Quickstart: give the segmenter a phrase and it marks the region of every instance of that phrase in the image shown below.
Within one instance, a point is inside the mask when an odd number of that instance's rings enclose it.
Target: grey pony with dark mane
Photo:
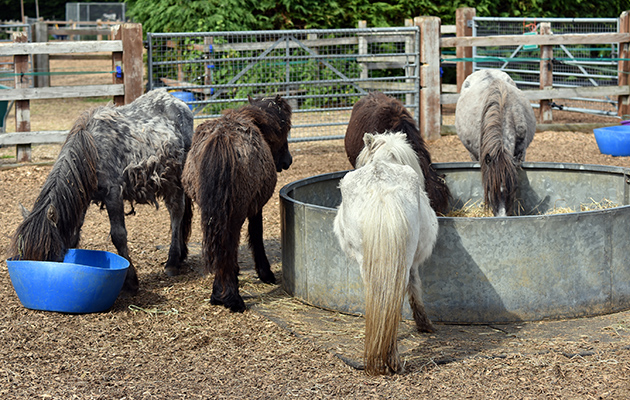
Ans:
[[[465,80],[457,103],[455,123],[458,136],[469,152],[472,160],[480,162],[485,206],[491,209],[495,216],[512,215],[518,184],[517,170],[525,158],[527,148],[532,141],[536,130],[536,119],[530,103],[511,78],[504,72],[497,70],[481,70],[472,74]]]
[[[86,212],[92,201],[108,211],[111,239],[119,254],[131,262],[123,288],[132,293],[137,292],[139,284],[136,272],[129,255],[125,223],[124,200],[130,202],[132,214],[134,203],[158,205],[158,199],[163,198],[171,218],[171,243],[165,270],[170,275],[178,274],[180,264],[187,256],[187,242],[190,232],[192,213],[192,201],[185,194],[180,180],[187,153],[191,145],[193,132],[193,114],[185,104],[162,89],[149,92],[128,105],[118,107],[104,106],[85,112],[73,126],[31,211],[17,228],[8,251],[8,257],[29,260],[62,261],[67,250],[78,246]]]

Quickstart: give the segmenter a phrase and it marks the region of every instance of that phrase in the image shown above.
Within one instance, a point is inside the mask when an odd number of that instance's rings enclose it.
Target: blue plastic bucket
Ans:
[[[594,135],[598,146],[601,153],[616,156],[630,156],[630,125],[619,125],[617,126],[613,126],[594,129]]]
[[[125,279],[129,263],[125,258],[111,252],[94,250],[70,249],[66,254],[63,262],[36,261],[26,260],[7,260],[8,269],[13,286],[19,299],[23,306],[30,309],[70,313],[89,313],[106,311],[113,305],[120,292]]]

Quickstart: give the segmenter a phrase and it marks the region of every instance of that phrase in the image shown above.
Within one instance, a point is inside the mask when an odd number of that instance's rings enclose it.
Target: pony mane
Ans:
[[[479,158],[484,189],[484,201],[486,205],[499,204],[502,191],[507,194],[507,198],[513,198],[518,185],[516,167],[512,155],[504,148],[503,128],[505,111],[508,94],[507,82],[497,81],[496,85],[491,88],[485,99],[481,122],[480,154]],[[512,204],[506,204],[506,209],[510,208]]]
[[[256,124],[265,138],[278,133],[281,138],[286,138],[291,128],[291,117],[292,111],[289,103],[278,94],[274,97],[248,98],[250,104],[245,106],[243,109],[257,109],[263,112],[262,116],[259,114],[255,117],[252,115]]]
[[[365,133],[364,137],[364,147],[357,157],[356,167],[359,168],[374,161],[385,161],[412,167],[419,177],[421,186],[424,188],[424,176],[420,166],[418,156],[407,139],[407,136],[401,132],[386,132],[382,134]]]
[[[91,195],[97,188],[96,166],[98,161],[98,155],[94,139],[86,128],[96,109],[82,114],[72,128],[48,177],[29,214],[18,227],[12,239],[8,252],[8,256],[31,260],[45,260],[60,261],[68,247],[77,245],[79,238],[79,233],[85,213],[90,205]]]

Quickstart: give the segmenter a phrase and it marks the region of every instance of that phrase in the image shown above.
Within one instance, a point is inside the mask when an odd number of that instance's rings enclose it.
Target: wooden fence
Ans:
[[[16,156],[17,162],[29,161],[31,154],[31,144],[61,142],[65,137],[67,131],[48,131],[30,132],[30,100],[41,99],[112,96],[116,105],[129,104],[143,93],[143,57],[142,28],[140,24],[125,23],[111,28],[111,35],[115,40],[99,41],[33,43],[27,43],[26,33],[15,32],[13,43],[0,45],[0,57],[12,56],[14,61],[15,89],[0,90],[0,101],[15,101],[16,132],[0,134],[0,145],[16,145]],[[104,52],[111,53],[112,65],[112,84],[100,85],[45,87],[29,87],[29,57],[56,54],[73,55],[96,52]]]
[[[515,35],[472,37],[468,22],[475,14],[475,10],[470,8],[458,9],[456,16],[455,37],[443,37],[442,33],[454,31],[443,27],[438,17],[417,17],[412,21],[420,29],[420,86],[419,103],[420,129],[424,137],[431,140],[439,138],[442,132],[449,132],[448,127],[442,127],[441,104],[456,104],[459,94],[443,92],[440,73],[443,48],[456,48],[456,58],[472,58],[472,46],[499,46],[538,45],[540,50],[540,89],[523,91],[529,100],[540,102],[539,123],[545,124],[551,121],[550,100],[564,98],[618,96],[618,116],[630,115],[630,89],[628,77],[630,73],[630,19],[628,11],[621,14],[620,33],[569,34],[546,34],[549,25],[541,24],[541,35]],[[0,144],[18,144],[18,162],[29,158],[30,152],[30,143],[46,143],[63,133],[33,132],[29,135],[28,108],[28,99],[48,99],[65,97],[114,96],[117,104],[128,103],[142,94],[142,35],[141,26],[137,24],[126,24],[112,29],[114,40],[96,41],[44,43],[16,43],[0,47],[0,56],[12,55],[15,59],[16,89],[0,91],[0,100],[16,100],[16,133],[0,135]],[[28,55],[60,54],[64,57],[78,53],[98,52],[112,52],[112,70],[121,67],[123,71],[123,78],[113,77],[113,85],[27,88],[19,80],[20,73],[27,73],[24,66]],[[549,58],[553,45],[604,44],[619,43],[618,86],[562,88],[553,88],[551,79],[552,65]],[[462,82],[472,71],[472,61],[459,61],[457,65],[457,92],[461,89]]]
[[[456,58],[472,58],[472,46],[501,46],[540,45],[540,89],[523,91],[530,101],[540,101],[538,121],[541,124],[551,123],[551,113],[550,100],[575,97],[589,97],[618,96],[618,115],[625,118],[630,116],[630,88],[629,84],[630,64],[630,12],[625,10],[620,17],[620,33],[568,34],[557,34],[551,35],[548,23],[541,23],[541,35],[512,35],[477,37],[471,37],[472,31],[468,23],[475,15],[475,9],[471,8],[458,9],[456,16],[456,37],[440,37],[439,30],[440,19],[435,17],[423,17],[415,19],[415,23],[421,27],[424,53],[421,57],[421,72],[421,85],[422,89],[421,115],[429,115],[430,119],[421,121],[421,130],[424,136],[430,139],[438,139],[441,131],[450,131],[440,126],[441,117],[439,104],[456,104],[459,94],[440,93],[435,83],[439,77],[440,51],[435,49],[456,47]],[[618,86],[562,88],[552,88],[552,68],[551,55],[553,45],[608,44],[619,43]],[[464,80],[472,71],[472,62],[460,61],[457,65],[457,88],[459,93]]]

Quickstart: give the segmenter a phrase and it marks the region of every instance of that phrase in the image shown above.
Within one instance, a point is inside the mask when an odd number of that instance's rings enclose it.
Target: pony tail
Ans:
[[[200,169],[203,173],[202,177],[211,177],[213,184],[202,184],[197,197],[204,200],[200,205],[201,211],[201,225],[204,239],[203,250],[207,272],[216,272],[221,270],[218,266],[231,259],[236,260],[236,255],[229,253],[238,248],[239,237],[232,237],[226,232],[231,232],[230,224],[237,221],[228,221],[228,216],[234,215],[233,195],[233,181],[236,175],[234,168],[238,165],[237,154],[226,135],[216,135],[207,147]]]
[[[406,264],[406,256],[405,251],[409,234],[409,225],[400,206],[394,201],[387,201],[393,194],[383,196],[380,202],[367,210],[363,222],[363,249],[365,250],[362,267],[366,293],[365,319],[366,323],[364,356],[366,373],[374,375],[398,372],[400,368],[398,358],[397,341],[398,326],[401,319],[401,310],[409,274]]]
[[[511,154],[504,148],[503,141],[504,115],[507,98],[507,82],[497,81],[497,85],[493,87],[486,97],[481,119],[480,156],[481,172],[484,189],[484,201],[487,208],[500,202],[501,188],[508,193],[515,192],[517,185],[517,171]],[[506,209],[510,206],[506,204]]]
[[[18,227],[9,246],[8,256],[21,259],[43,261],[61,261],[67,249],[78,245],[80,228],[94,192],[98,186],[97,174],[98,154],[92,134],[88,131],[88,124],[94,111],[83,114],[75,124],[68,135],[35,203],[31,212]]]

